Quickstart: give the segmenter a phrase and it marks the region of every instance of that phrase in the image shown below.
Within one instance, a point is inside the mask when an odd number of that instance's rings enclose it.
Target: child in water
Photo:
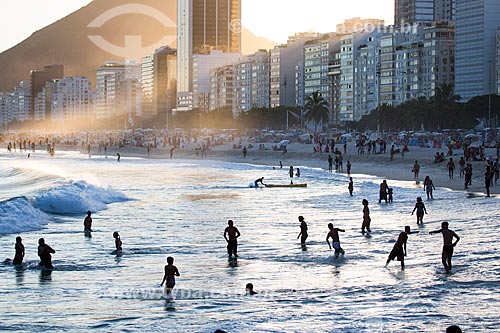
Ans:
[[[174,261],[174,257],[168,257],[167,260],[167,264],[164,269],[165,272],[164,277],[160,285],[161,287],[166,281],[165,290],[165,295],[169,296],[171,293],[175,285],[175,276],[180,276],[179,272],[176,266],[173,265]]]

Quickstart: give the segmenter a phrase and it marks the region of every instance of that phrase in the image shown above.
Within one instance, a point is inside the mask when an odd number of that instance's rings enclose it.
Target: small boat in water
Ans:
[[[277,187],[307,187],[307,184],[305,183],[302,183],[298,184],[267,184],[264,186],[272,188]]]

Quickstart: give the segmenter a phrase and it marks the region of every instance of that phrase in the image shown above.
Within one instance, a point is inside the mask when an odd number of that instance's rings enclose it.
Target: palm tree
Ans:
[[[318,123],[324,121],[328,120],[329,113],[328,102],[323,98],[319,90],[312,93],[312,95],[306,97],[305,100],[305,105],[304,105],[306,112],[305,116],[306,120],[312,120],[315,125],[315,132]]]
[[[456,94],[454,94],[454,90],[452,85],[444,83],[437,87],[436,86],[436,91],[434,97],[433,95],[432,100],[438,104],[438,105],[451,104],[455,103],[461,100],[461,96]]]

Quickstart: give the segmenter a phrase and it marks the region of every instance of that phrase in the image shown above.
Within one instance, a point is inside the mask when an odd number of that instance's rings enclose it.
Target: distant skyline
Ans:
[[[330,32],[335,31],[336,25],[347,19],[355,17],[384,19],[386,24],[392,24],[394,15],[394,0],[351,0],[347,1],[327,0],[242,0],[242,17],[243,25],[256,35],[269,39],[278,43],[286,42],[288,36],[296,33],[310,30],[318,32]],[[35,32],[68,15],[91,2],[91,0],[2,0],[0,6],[3,18],[0,22],[0,31],[2,31],[2,37],[0,41],[0,53],[18,44]]]

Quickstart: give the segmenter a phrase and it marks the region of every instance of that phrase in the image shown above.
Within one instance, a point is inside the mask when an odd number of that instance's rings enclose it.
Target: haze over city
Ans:
[[[261,36],[279,43],[286,42],[287,37],[295,33],[310,30],[318,32],[330,32],[335,30],[335,25],[351,17],[376,18],[385,20],[385,24],[392,24],[394,16],[394,4],[392,0],[354,0],[350,1],[328,0],[292,0],[288,1],[278,0],[242,0],[242,20],[244,25],[257,36]],[[9,34],[3,34],[0,40],[0,53],[21,42],[35,32],[68,15],[91,2],[91,0],[49,0],[45,1],[33,0],[3,0],[1,6],[3,17],[0,21],[0,31],[9,31]]]

